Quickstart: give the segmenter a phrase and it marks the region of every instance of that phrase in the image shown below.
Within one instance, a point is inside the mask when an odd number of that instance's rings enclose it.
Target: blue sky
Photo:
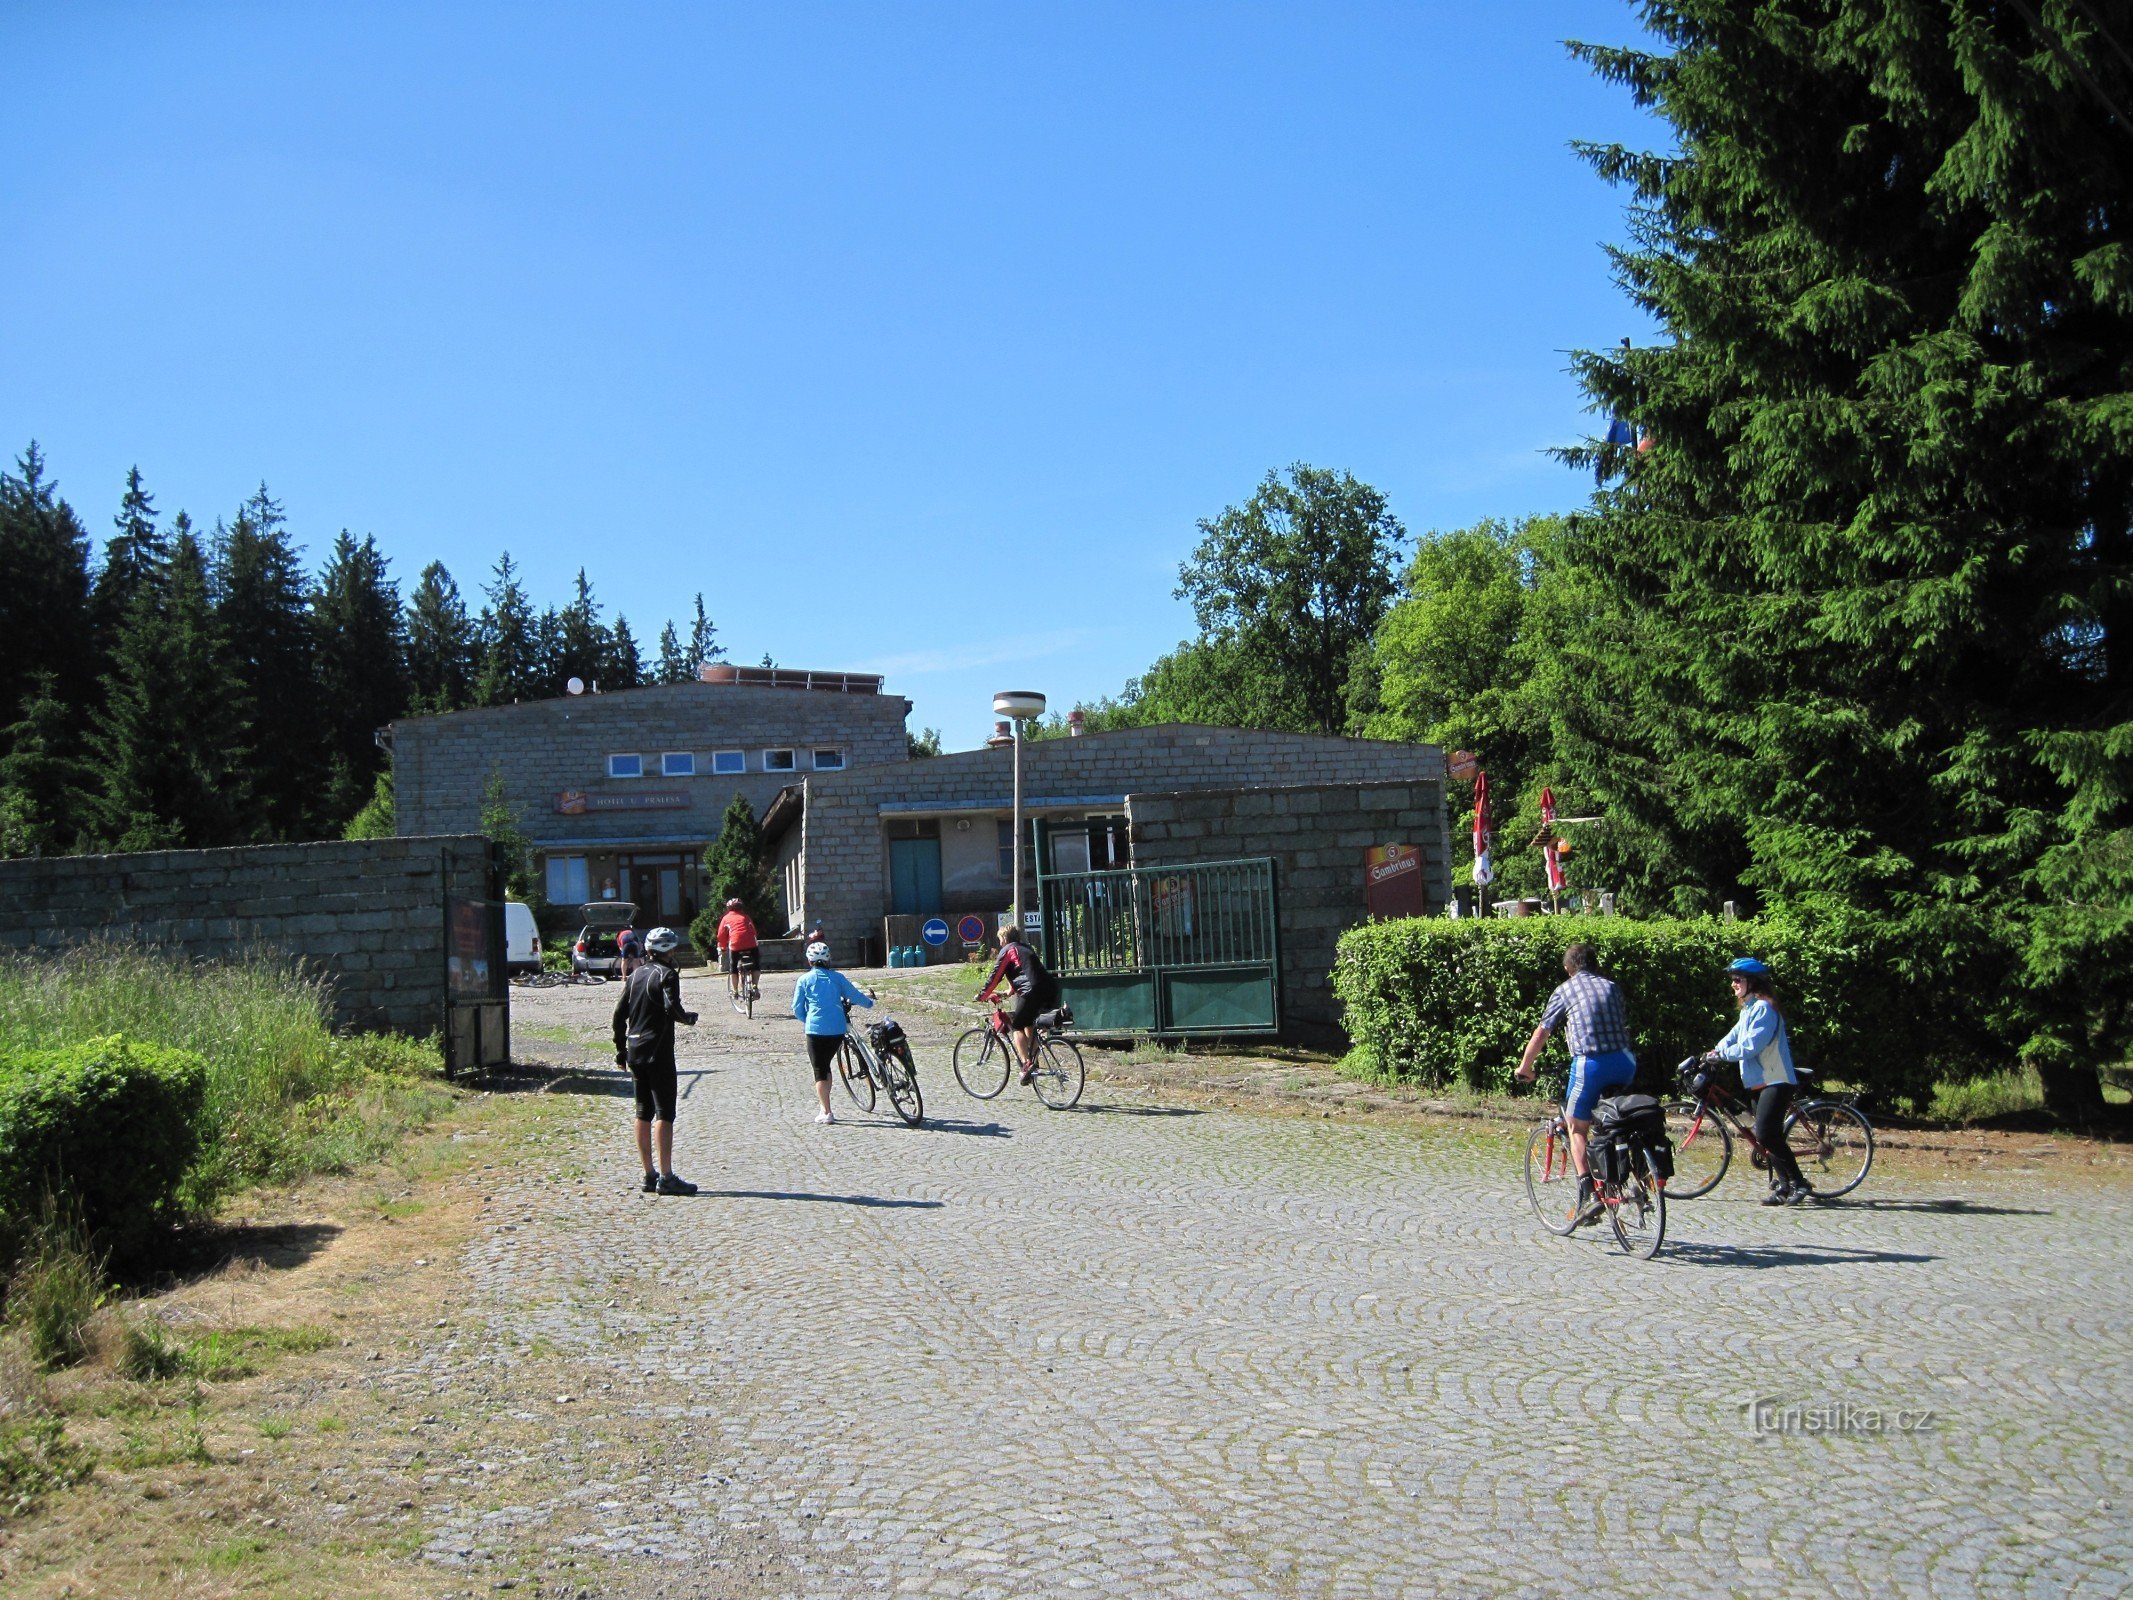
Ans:
[[[1621,237],[1621,201],[1569,153],[1572,138],[1655,140],[1655,127],[1563,54],[1562,38],[1633,39],[1626,5],[1576,4],[509,6],[31,5],[1,4],[0,450],[39,440],[65,493],[101,537],[135,462],[165,511],[224,516],[264,478],[314,561],[339,528],[377,535],[403,585],[441,558],[473,602],[500,550],[514,554],[540,603],[560,603],[578,566],[646,642],[701,589],[734,659],[880,671],[956,749],[984,737],[993,689],[1030,686],[1064,704],[1111,692],[1192,628],[1171,588],[1196,526],[1291,460],[1348,470],[1383,489],[1412,532],[1575,506],[1587,485],[1541,453],[1590,429],[1563,352],[1648,332],[1609,280],[1601,243]]]

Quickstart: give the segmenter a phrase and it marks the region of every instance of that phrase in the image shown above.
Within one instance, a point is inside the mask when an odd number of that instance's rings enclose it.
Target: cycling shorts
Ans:
[[[724,953],[723,970],[730,972],[749,972],[758,970],[760,965],[759,947],[752,947],[730,949]]]
[[[828,1081],[831,1069],[844,1042],[845,1034],[808,1034],[806,1038],[814,1080],[819,1083]]]
[[[1010,1019],[1010,1026],[1018,1030],[1034,1027],[1037,1017],[1042,1013],[1056,1008],[1060,1002],[1057,989],[1035,990],[1017,997]]]
[[[673,1122],[676,1116],[678,1097],[677,1071],[674,1061],[670,1058],[662,1062],[641,1066],[633,1064],[630,1069],[634,1083],[637,1120]]]
[[[1611,1090],[1626,1089],[1635,1079],[1637,1067],[1634,1055],[1627,1050],[1573,1058],[1566,1099],[1566,1115],[1573,1121],[1592,1121],[1599,1097]]]

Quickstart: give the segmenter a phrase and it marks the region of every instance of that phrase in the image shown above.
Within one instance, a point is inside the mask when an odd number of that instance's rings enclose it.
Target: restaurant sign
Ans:
[[[575,790],[567,790],[555,795],[554,810],[561,815],[582,815],[589,812],[687,808],[689,802],[686,793],[679,791],[635,791],[616,793],[591,793]]]
[[[1413,917],[1425,914],[1423,861],[1421,852],[1415,846],[1397,843],[1368,848],[1365,853],[1365,891],[1368,914],[1375,918]]]

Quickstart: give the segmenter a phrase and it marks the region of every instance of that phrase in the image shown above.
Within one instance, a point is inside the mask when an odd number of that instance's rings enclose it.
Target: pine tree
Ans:
[[[228,691],[204,551],[184,512],[175,517],[162,591],[138,595],[113,650],[114,663],[91,736],[101,786],[93,810],[100,841],[115,848],[206,847],[246,842],[254,835],[244,783],[247,767],[240,705]]]
[[[658,658],[655,669],[656,681],[661,684],[672,684],[690,681],[697,676],[689,664],[674,623],[670,621],[663,627],[658,644]]]
[[[115,529],[94,580],[91,597],[91,623],[107,669],[109,653],[139,593],[159,591],[169,553],[167,540],[157,525],[154,501],[145,488],[139,467],[130,468],[120,508],[114,519]]]
[[[471,703],[478,659],[477,632],[454,580],[442,563],[433,561],[425,567],[407,604],[405,628],[410,694],[408,710],[418,715],[460,710]]]
[[[58,695],[55,675],[45,672],[37,674],[19,720],[0,731],[0,858],[63,853],[81,836],[92,832],[93,771],[81,758],[74,714]]]
[[[484,782],[480,812],[480,833],[500,847],[506,863],[506,895],[538,908],[544,903],[539,882],[534,871],[532,842],[523,825],[523,809],[511,801],[501,769],[493,766]]]
[[[376,745],[376,732],[405,710],[409,697],[399,595],[373,536],[357,543],[345,529],[335,541],[312,598],[318,685],[323,713],[323,742],[332,774],[321,816],[336,834],[370,797],[384,757]]]
[[[607,638],[600,681],[605,688],[626,689],[640,686],[644,681],[644,671],[638,644],[625,617],[619,614]]]
[[[262,484],[227,527],[219,527],[214,551],[215,625],[232,693],[248,725],[250,754],[246,786],[252,796],[251,819],[264,840],[295,840],[313,837],[326,808],[329,753],[323,738],[324,708],[316,672],[315,636],[307,604],[307,585],[297,553],[286,532],[285,512]]]
[[[568,679],[575,677],[588,685],[604,680],[612,639],[600,621],[599,608],[583,567],[576,574],[573,598],[560,612],[554,613],[552,657],[544,673],[548,694],[566,693]]]
[[[725,652],[716,642],[716,628],[707,615],[703,595],[699,591],[694,597],[694,606],[688,650],[688,663],[687,679],[693,680],[699,677],[701,666],[722,658]]]
[[[396,804],[392,768],[388,765],[376,775],[370,797],[348,822],[343,832],[343,838],[350,840],[390,838],[396,835]]]
[[[2092,26],[2090,7],[1677,0],[1642,8],[1668,53],[1579,47],[1580,55],[1668,123],[1665,154],[1597,146],[1593,165],[1633,192],[1632,243],[1615,257],[1621,282],[1672,337],[1653,348],[1581,358],[1580,373],[1597,406],[1650,432],[1649,454],[1599,444],[1581,457],[1612,482],[1565,542],[1594,602],[1571,638],[1557,742],[1621,837],[1648,862],[1650,889],[1865,907],[1902,925],[1921,964],[1977,938],[2013,937],[2015,969],[1995,980],[1988,960],[1949,990],[1994,1005],[2062,1112],[2101,1108],[2095,1069],[2133,1044],[2133,916],[2133,428],[2133,284],[2125,199],[2133,61]]]
[[[35,691],[38,674],[50,672],[56,679],[63,702],[78,706],[91,695],[95,654],[88,616],[88,535],[46,474],[44,459],[33,441],[22,454],[15,474],[0,473],[0,635],[8,646],[0,665],[0,720],[14,722]]]
[[[536,697],[539,669],[539,623],[521,582],[517,566],[506,551],[494,570],[494,582],[483,590],[488,601],[476,625],[479,664],[472,695],[474,705],[499,705]]]
[[[721,831],[704,852],[703,867],[709,882],[708,901],[691,926],[691,940],[699,951],[714,948],[716,928],[729,898],[738,898],[750,917],[762,928],[774,921],[776,898],[763,856],[759,822],[744,795],[736,793],[723,815]]]

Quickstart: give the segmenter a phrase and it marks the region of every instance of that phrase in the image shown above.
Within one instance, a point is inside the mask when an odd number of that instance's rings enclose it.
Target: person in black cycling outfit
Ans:
[[[656,928],[643,941],[650,958],[631,968],[612,1018],[617,1065],[629,1069],[635,1084],[637,1145],[644,1169],[643,1190],[664,1195],[692,1195],[698,1188],[675,1174],[672,1155],[672,1134],[678,1099],[674,1028],[677,1022],[693,1026],[698,1016],[681,1006],[679,975],[670,961],[681,940],[672,929]]]
[[[1001,948],[993,969],[977,998],[981,1003],[989,1001],[1003,979],[1010,985],[1017,998],[1009,1020],[1021,1064],[1020,1083],[1031,1083],[1035,1062],[1034,1026],[1037,1015],[1060,1005],[1060,990],[1058,981],[1020,936],[1020,930],[1010,925],[1000,930]]]

